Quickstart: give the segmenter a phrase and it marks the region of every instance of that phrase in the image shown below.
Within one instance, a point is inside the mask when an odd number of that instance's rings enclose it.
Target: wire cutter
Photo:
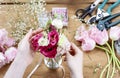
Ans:
[[[108,8],[106,12],[105,13],[105,9],[104,11],[103,9],[105,5],[108,1],[109,0],[104,0],[104,1],[98,8],[97,15],[91,17],[88,21],[89,24],[91,24],[99,20],[100,19],[101,19],[108,16],[112,14],[111,11],[114,10],[112,9],[116,7],[120,4],[120,0],[119,0],[109,7]]]
[[[98,23],[97,28],[102,31],[105,29],[109,29],[109,28],[114,26],[120,23],[120,20],[113,22],[111,22],[111,20],[119,16],[120,16],[120,13],[118,13],[105,17],[104,18],[99,20]]]
[[[82,22],[86,22],[84,20],[87,15],[92,16],[92,12],[94,11],[96,7],[99,3],[101,0],[97,0],[92,4],[87,7],[88,8],[82,9],[78,9],[75,13],[75,14]]]

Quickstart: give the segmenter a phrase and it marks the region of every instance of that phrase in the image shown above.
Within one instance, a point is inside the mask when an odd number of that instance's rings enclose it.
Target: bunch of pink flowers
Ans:
[[[120,27],[117,26],[111,27],[109,31],[108,32],[105,28],[103,31],[101,31],[98,29],[97,28],[95,25],[91,26],[89,27],[91,28],[85,29],[88,28],[83,25],[79,27],[76,32],[75,38],[76,40],[81,42],[81,47],[83,51],[90,51],[94,49],[95,47],[103,50],[106,52],[108,59],[108,63],[103,70],[100,75],[100,78],[102,78],[104,73],[106,72],[104,71],[107,71],[106,78],[112,77],[111,78],[115,77],[114,76],[115,70],[115,68],[118,68],[120,72],[120,62],[118,58],[117,59],[115,52],[116,54],[116,51],[114,47],[114,43],[115,41],[120,39]],[[111,69],[112,71],[109,70]],[[112,69],[111,67],[112,65]]]
[[[70,50],[70,44],[68,40],[64,34],[57,31],[60,31],[62,29],[63,25],[62,21],[58,19],[54,19],[45,29],[42,33],[39,33],[32,37],[31,43],[31,47],[32,47],[34,51],[38,51],[44,55],[46,57],[53,58],[58,54],[64,54],[64,52],[66,52]]]
[[[15,43],[14,39],[8,37],[8,32],[4,29],[0,29],[0,68],[6,64],[10,63],[12,60],[13,62],[13,60],[15,57],[17,53],[17,49],[14,47],[13,46]]]

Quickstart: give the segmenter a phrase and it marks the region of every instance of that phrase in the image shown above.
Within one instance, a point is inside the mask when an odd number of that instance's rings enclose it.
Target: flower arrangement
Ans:
[[[11,38],[8,37],[8,32],[4,29],[0,29],[0,68],[6,64],[10,63],[12,60],[13,62],[13,60],[15,57],[17,53],[17,49],[14,47],[12,46],[15,44],[15,40]]]
[[[66,52],[70,50],[70,43],[67,38],[63,33],[60,33],[62,28],[63,28],[63,24],[61,20],[59,19],[52,19],[54,20],[50,21],[49,22],[45,29],[42,30],[45,30],[41,33],[39,33],[32,37],[31,42],[31,47],[36,51],[40,51],[45,57],[54,58],[56,58],[54,57],[58,54],[64,54],[64,52]]]
[[[116,26],[115,27],[111,27],[109,32],[105,29],[102,31],[101,31],[98,29],[97,28],[95,25],[90,26],[90,28],[86,29],[84,25],[83,25],[79,27],[76,32],[75,38],[76,40],[81,42],[81,47],[83,51],[90,51],[94,49],[95,47],[100,49],[104,50],[107,55],[108,61],[107,65],[105,66],[100,75],[100,78],[102,78],[106,71],[106,78],[113,78],[115,72],[115,68],[118,68],[120,72],[120,61],[117,57],[115,53],[116,53],[114,46],[114,42],[119,39],[120,39],[120,27]],[[111,70],[113,71],[110,71]]]

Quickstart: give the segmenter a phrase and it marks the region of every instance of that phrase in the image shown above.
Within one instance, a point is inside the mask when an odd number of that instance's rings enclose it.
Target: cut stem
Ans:
[[[111,54],[109,50],[103,47],[95,45],[97,46],[95,47],[103,50],[109,53],[110,54]]]

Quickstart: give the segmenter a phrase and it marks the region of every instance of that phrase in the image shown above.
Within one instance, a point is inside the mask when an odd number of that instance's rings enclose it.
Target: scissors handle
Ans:
[[[107,9],[107,11],[110,15],[112,10],[113,9],[119,5],[120,4],[120,0],[119,0],[116,2]]]
[[[119,16],[120,16],[120,13],[117,13],[109,16],[107,16],[109,17],[105,19],[104,22],[106,22],[115,18]]]
[[[97,8],[102,9],[103,9],[105,5],[108,1],[109,0],[104,0],[104,2]]]
[[[108,25],[107,24],[107,28],[109,28],[115,26],[120,23],[120,20],[119,20],[117,21],[116,21]]]

